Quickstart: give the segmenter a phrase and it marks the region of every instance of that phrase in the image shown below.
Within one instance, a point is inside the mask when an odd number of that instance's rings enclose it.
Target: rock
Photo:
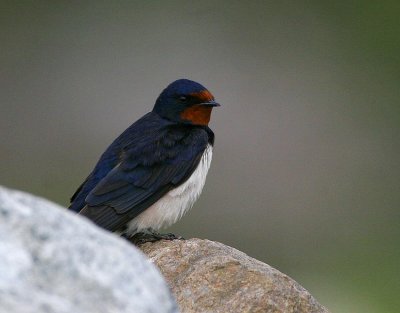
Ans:
[[[157,269],[147,260],[145,256],[130,243],[100,229],[90,222],[50,202],[22,192],[10,190],[0,186],[0,312],[21,313],[68,313],[115,312],[144,313],[177,312],[176,305],[165,282]]]
[[[148,255],[153,262],[158,265],[171,287],[180,307],[182,313],[202,312],[229,313],[241,312],[307,313],[327,313],[328,311],[313,298],[307,291],[291,278],[266,264],[256,260],[237,250],[222,244],[207,240],[192,239],[188,240],[161,241],[153,243],[146,243],[140,246],[143,252]]]

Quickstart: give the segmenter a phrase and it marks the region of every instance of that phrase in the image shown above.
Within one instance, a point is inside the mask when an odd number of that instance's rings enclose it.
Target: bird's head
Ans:
[[[164,89],[156,101],[153,111],[162,117],[175,122],[197,125],[208,125],[210,118],[212,108],[220,105],[214,101],[214,97],[205,87],[198,83],[187,79],[181,79],[173,82]]]

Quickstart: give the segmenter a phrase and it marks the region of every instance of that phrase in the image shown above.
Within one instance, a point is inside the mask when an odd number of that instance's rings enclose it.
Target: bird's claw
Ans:
[[[130,237],[124,236],[125,237],[131,242],[136,245],[141,245],[148,242],[155,242],[161,240],[183,240],[185,239],[181,236],[176,236],[175,234],[171,233],[162,234],[157,232],[139,232]]]

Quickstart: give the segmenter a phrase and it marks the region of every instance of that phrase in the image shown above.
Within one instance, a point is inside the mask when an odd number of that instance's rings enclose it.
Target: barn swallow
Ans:
[[[113,232],[118,232],[129,238],[139,233],[149,233],[156,239],[175,239],[174,235],[169,234],[161,235],[157,231],[178,221],[193,205],[202,191],[211,162],[214,142],[214,133],[208,126],[210,119],[212,108],[219,106],[210,92],[199,83],[185,79],[180,79],[167,86],[157,98],[153,110],[135,122],[116,138],[101,156],[93,170],[73,195],[69,209],[92,220],[96,225]]]

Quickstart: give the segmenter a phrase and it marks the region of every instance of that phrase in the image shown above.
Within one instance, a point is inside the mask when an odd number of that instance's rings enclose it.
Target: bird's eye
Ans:
[[[185,96],[180,96],[179,99],[180,102],[186,102],[187,101],[187,97]]]

